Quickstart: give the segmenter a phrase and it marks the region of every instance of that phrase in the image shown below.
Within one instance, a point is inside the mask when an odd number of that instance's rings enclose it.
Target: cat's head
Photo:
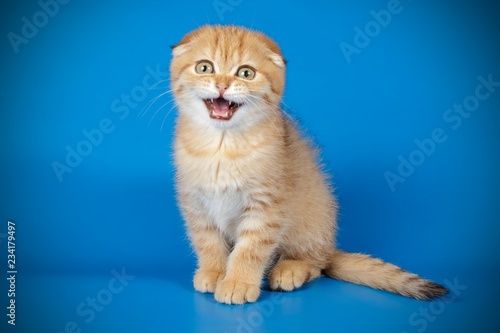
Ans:
[[[173,56],[170,68],[172,88],[179,111],[195,122],[200,122],[220,128],[236,127],[253,124],[269,119],[269,114],[279,106],[284,87],[286,64],[279,47],[274,41],[262,34],[248,29],[234,26],[204,26],[186,35],[172,50]]]

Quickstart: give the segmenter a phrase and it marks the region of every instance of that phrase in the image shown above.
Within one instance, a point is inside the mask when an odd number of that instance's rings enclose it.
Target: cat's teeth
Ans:
[[[211,103],[213,103],[213,98],[211,98]]]

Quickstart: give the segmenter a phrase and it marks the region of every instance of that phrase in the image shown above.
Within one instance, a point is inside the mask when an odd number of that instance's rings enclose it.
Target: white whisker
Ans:
[[[281,132],[280,131],[276,125],[276,124],[275,120],[271,119],[271,118],[267,113],[266,111],[261,108],[248,97],[243,99],[247,102],[249,103],[268,118],[268,119],[273,125],[277,131],[277,132]],[[254,95],[253,97],[255,97]]]
[[[252,96],[252,97],[257,99],[262,102],[270,106],[275,107],[276,107],[275,105],[271,103],[260,97],[256,96]],[[295,122],[294,118],[291,115],[281,108],[278,109],[285,114],[292,122]],[[285,104],[281,99],[280,102],[281,103],[287,107],[289,109],[293,111],[293,109]],[[253,90],[249,89],[249,91],[254,92],[261,92],[258,90]]]
[[[165,79],[161,80],[157,82],[147,89],[149,90],[156,89],[155,87],[159,84],[166,81],[169,81],[169,79]]]
[[[176,105],[174,104],[169,111],[168,111],[163,120],[162,123],[160,130],[161,133],[165,122],[165,121],[170,113],[170,112],[176,108]]]
[[[149,127],[151,123],[160,110],[170,103],[174,102],[173,106],[172,107],[167,113],[164,118],[162,122],[160,133],[162,129],[167,116],[169,115],[171,111],[175,109],[176,105],[175,102],[175,98],[172,98],[171,100],[165,103],[158,109],[156,111],[148,123],[148,127]],[[190,91],[188,91],[178,95],[178,98],[182,98],[188,96],[186,97],[191,97],[195,96],[195,93]]]
[[[140,113],[139,113],[137,117],[141,117],[141,118],[147,113],[149,109],[158,99],[166,94],[171,92],[173,90],[169,90],[162,93],[155,97],[151,100],[142,108]],[[147,107],[146,111],[143,109]],[[144,111],[144,113],[142,112]]]

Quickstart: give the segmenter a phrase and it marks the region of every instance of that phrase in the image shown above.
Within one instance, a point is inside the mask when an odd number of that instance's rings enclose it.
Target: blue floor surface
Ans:
[[[448,281],[454,288],[449,296],[434,302],[417,301],[364,287],[322,277],[293,292],[283,293],[264,291],[257,303],[240,306],[219,305],[211,295],[194,292],[190,283],[191,271],[186,267],[173,265],[170,270],[153,274],[124,270],[119,267],[101,275],[86,276],[81,274],[69,275],[54,274],[19,277],[18,287],[21,291],[17,299],[19,303],[18,328],[20,332],[78,332],[134,332],[366,332],[498,332],[500,328],[496,303],[500,295],[495,277],[478,277],[479,272],[472,274],[461,272],[457,277],[446,277],[440,274],[434,274],[439,282]],[[123,281],[116,279],[117,275],[122,277]]]

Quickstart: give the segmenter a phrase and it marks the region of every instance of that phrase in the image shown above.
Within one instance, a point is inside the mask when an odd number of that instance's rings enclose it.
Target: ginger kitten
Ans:
[[[446,288],[393,265],[363,254],[346,253],[334,247],[335,241],[337,206],[328,178],[317,163],[318,150],[298,131],[296,126],[279,108],[284,88],[286,64],[278,45],[264,34],[235,26],[204,26],[186,35],[173,49],[173,57],[170,68],[172,88],[178,109],[175,139],[175,157],[178,200],[198,259],[198,268],[194,277],[194,289],[206,293],[214,293],[217,301],[229,304],[241,304],[258,300],[262,280],[268,271],[268,285],[275,290],[291,291],[322,275],[369,286],[420,299],[428,299],[446,294]]]

